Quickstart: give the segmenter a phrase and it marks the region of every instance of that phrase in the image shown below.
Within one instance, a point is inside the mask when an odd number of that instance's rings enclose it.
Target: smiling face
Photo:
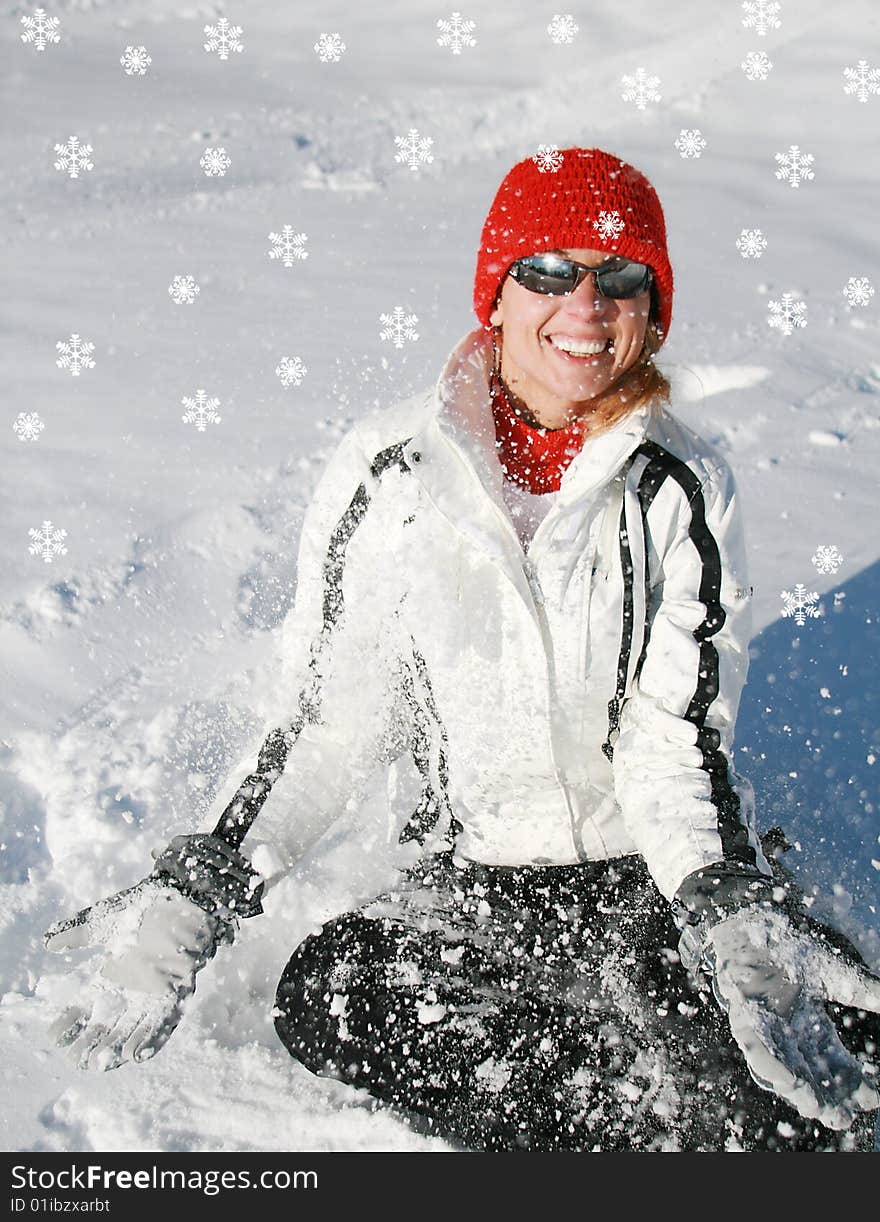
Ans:
[[[549,296],[527,290],[508,274],[504,279],[501,296],[490,317],[491,324],[501,327],[501,376],[514,401],[525,407],[541,426],[555,430],[591,413],[591,401],[607,390],[636,362],[642,350],[650,309],[650,290],[630,299],[614,300],[595,292],[593,275],[583,280],[571,295]],[[608,253],[589,249],[568,249],[553,252],[594,268],[609,260]],[[563,342],[565,338],[581,346],[591,341],[607,345],[602,351],[584,357],[570,356],[554,346],[553,338]]]

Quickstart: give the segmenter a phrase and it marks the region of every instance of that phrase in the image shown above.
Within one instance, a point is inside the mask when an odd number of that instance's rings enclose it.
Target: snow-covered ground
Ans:
[[[783,2],[778,29],[745,28],[737,0],[632,0],[579,6],[572,42],[552,41],[551,14],[519,0],[483,0],[464,9],[476,46],[439,46],[437,22],[453,15],[425,1],[213,4],[147,0],[70,0],[45,6],[62,39],[42,50],[20,38],[30,6],[0,6],[3,250],[0,532],[0,879],[3,1108],[0,1147],[8,1150],[153,1151],[448,1148],[367,1107],[364,1095],[301,1070],[278,1044],[269,1017],[276,981],[293,946],[322,920],[376,891],[390,876],[395,858],[376,824],[374,855],[356,853],[351,825],[342,821],[306,860],[269,916],[243,925],[239,945],[205,972],[187,1018],[166,1049],[147,1065],[90,1077],[69,1067],[44,1034],[51,1002],[74,978],[42,950],[41,932],[54,920],[143,876],[152,848],[193,827],[268,704],[278,626],[291,602],[297,534],[316,476],[347,424],[369,410],[432,384],[453,344],[475,324],[469,300],[481,220],[506,169],[544,144],[605,146],[646,170],[664,202],[676,282],[674,321],[660,362],[676,384],[676,412],[728,454],[740,481],[752,560],[758,632],[739,725],[737,766],[755,782],[762,826],[785,825],[799,869],[819,881],[880,966],[877,671],[880,582],[876,473],[880,462],[880,293],[851,307],[843,291],[851,277],[880,286],[877,239],[880,14],[873,0]],[[807,325],[787,335],[769,326],[769,304],[787,293],[806,306]],[[53,165],[71,135],[92,147],[92,168],[74,177]],[[396,306],[418,318],[418,338],[396,347],[379,333]],[[242,52],[205,52],[205,25],[241,25]],[[796,625],[780,595],[802,583],[823,613]],[[432,141],[432,161],[396,162],[396,140],[413,130]],[[58,368],[57,342],[93,342],[93,369]],[[306,259],[271,259],[269,233],[305,234]],[[182,398],[218,399],[219,423],[183,424]],[[659,101],[624,101],[623,75],[658,76]],[[29,552],[31,528],[68,532],[50,563]],[[775,173],[796,145],[815,174],[795,188]],[[193,304],[174,304],[167,286],[190,274],[201,288]],[[124,72],[119,56],[144,45],[152,60],[144,76]],[[766,79],[750,80],[741,66],[748,52],[765,52],[772,64]],[[283,386],[274,369],[285,356],[306,365],[300,385]],[[735,242],[745,228],[767,239],[760,258],[743,258]],[[206,148],[224,148],[231,165],[208,178],[199,163]],[[340,59],[322,62],[314,44],[332,31],[346,44]],[[811,559],[820,544],[844,556],[837,572],[818,572]],[[676,138],[699,128],[706,145],[699,157],[681,157]],[[18,413],[37,413],[45,426],[34,441],[17,436]],[[868,61],[865,101],[843,89],[860,60]],[[364,810],[361,835],[377,821]]]

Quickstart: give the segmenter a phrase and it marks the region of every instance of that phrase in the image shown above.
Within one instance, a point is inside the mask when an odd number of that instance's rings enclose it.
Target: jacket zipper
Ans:
[[[564,771],[560,768],[557,757],[554,730],[554,710],[558,710],[558,699],[552,661],[552,641],[543,608],[545,600],[533,565],[523,548],[510,517],[499,507],[494,497],[487,493],[487,498],[491,503],[494,511],[523,555],[522,567],[533,601],[533,605],[541,634],[550,700],[548,724],[548,736],[551,760],[555,777],[564,797],[569,819],[569,831],[573,849],[580,862],[588,859],[581,839],[576,830],[576,821],[570,794],[570,786]],[[448,439],[448,443],[459,459],[470,472],[470,465],[455,443]],[[538,529],[547,521],[545,517]]]
[[[552,642],[544,609],[545,599],[538,580],[537,573],[529,557],[525,554],[523,566],[534,601],[543,642],[550,701],[548,733],[551,759],[556,779],[564,797],[569,819],[569,829],[573,848],[579,860],[586,860],[587,856],[583,843],[577,831],[577,824],[571,799],[569,782],[557,759],[554,735],[554,724],[555,714],[559,709],[558,695],[555,681]]]

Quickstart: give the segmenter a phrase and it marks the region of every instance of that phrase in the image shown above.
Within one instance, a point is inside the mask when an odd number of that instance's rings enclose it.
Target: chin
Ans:
[[[607,376],[602,376],[594,379],[582,380],[576,384],[574,393],[580,396],[581,400],[583,399],[595,397],[605,392],[612,384],[614,379]]]

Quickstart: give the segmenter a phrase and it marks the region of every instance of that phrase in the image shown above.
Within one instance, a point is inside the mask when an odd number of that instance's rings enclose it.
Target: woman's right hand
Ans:
[[[51,927],[44,936],[48,950],[60,953],[103,945],[107,955],[78,1004],[66,1008],[49,1030],[54,1040],[84,1069],[109,1070],[130,1061],[146,1061],[162,1048],[181,1020],[185,1000],[195,991],[195,977],[223,941],[231,941],[232,925],[204,910],[167,882],[151,877]]]

